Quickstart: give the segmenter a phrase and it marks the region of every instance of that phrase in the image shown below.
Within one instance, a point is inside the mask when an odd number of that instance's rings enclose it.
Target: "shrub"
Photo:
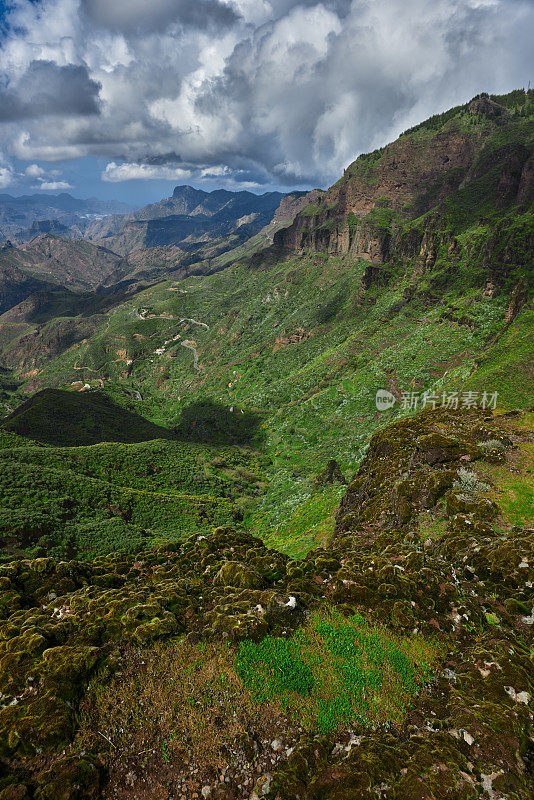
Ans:
[[[458,471],[458,479],[453,483],[453,488],[460,491],[471,493],[486,491],[490,488],[488,485],[478,480],[478,478],[475,473],[469,471],[464,468],[460,468]]]

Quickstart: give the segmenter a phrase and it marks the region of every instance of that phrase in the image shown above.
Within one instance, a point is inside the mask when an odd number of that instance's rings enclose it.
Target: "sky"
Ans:
[[[175,184],[189,184],[209,190],[220,187],[258,192],[330,186],[359,154],[380,147],[426,117],[468,100],[480,91],[502,93],[534,83],[534,0],[223,0],[0,0],[0,192],[15,194],[68,191],[75,196],[122,200],[137,205],[170,195]]]

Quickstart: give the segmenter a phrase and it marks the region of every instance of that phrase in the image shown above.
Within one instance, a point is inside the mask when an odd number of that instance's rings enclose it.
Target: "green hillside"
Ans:
[[[360,158],[347,170],[344,178],[299,215],[274,246],[244,261],[238,258],[214,274],[161,282],[137,293],[105,315],[92,334],[51,359],[38,343],[53,335],[55,320],[45,323],[27,346],[20,340],[7,344],[6,359],[16,352],[30,378],[15,368],[12,374],[23,386],[10,402],[21,402],[24,393],[45,386],[68,388],[74,381],[85,382],[101,392],[71,395],[89,403],[106,395],[117,405],[181,436],[216,445],[226,441],[258,448],[271,461],[262,495],[247,510],[243,525],[283,551],[300,556],[329,536],[343,484],[316,485],[315,479],[330,459],[336,459],[346,477],[353,473],[366,450],[371,433],[421,404],[423,392],[429,392],[435,405],[456,392],[459,406],[469,397],[493,399],[499,409],[530,408],[534,399],[532,286],[534,238],[532,178],[528,166],[533,146],[533,95],[519,92],[499,98],[480,98],[407,132],[388,148]],[[391,153],[410,158],[402,205],[389,185]],[[355,188],[375,198],[371,212],[357,216],[334,199],[342,186],[347,197]],[[67,444],[88,443],[90,414],[72,425]],[[388,411],[378,411],[374,399],[378,389],[390,390],[397,401]],[[440,151],[455,146],[460,164],[442,167]],[[148,423],[125,423],[129,431],[139,427],[138,439],[154,436]],[[130,434],[106,433],[106,423],[98,438],[131,441]],[[27,435],[38,438],[33,425],[41,425],[33,411]],[[422,171],[426,176],[424,197],[417,195]],[[6,427],[21,432],[16,414]],[[56,443],[55,422],[48,440]]]
[[[51,389],[45,389],[33,396],[14,411],[2,424],[2,429],[37,441],[44,444],[72,446],[110,441],[117,442],[137,442],[160,438],[172,438],[172,433],[149,422],[137,414],[128,412],[113,402],[107,395],[97,392],[85,393],[73,392]]]
[[[134,552],[157,543],[182,540],[192,533],[201,530],[208,532],[214,526],[238,522],[261,490],[263,461],[253,452],[229,446],[215,447],[160,440],[130,445],[113,443],[67,448],[26,444],[25,440],[4,432],[0,441],[0,534],[2,546],[1,560],[10,560],[17,555],[53,555],[57,557],[86,558],[117,551]]]

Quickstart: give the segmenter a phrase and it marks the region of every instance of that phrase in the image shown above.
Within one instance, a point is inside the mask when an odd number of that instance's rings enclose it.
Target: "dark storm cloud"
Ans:
[[[210,26],[221,26],[226,27],[234,24],[239,16],[233,9],[217,0],[124,0],[118,3],[111,0],[82,0],[82,6],[89,19],[97,25],[127,34],[133,32],[143,33],[163,30],[173,23],[179,23],[183,26],[204,29]]]
[[[53,161],[91,156],[105,159],[104,180],[115,182],[136,179],[161,179],[188,174],[222,181],[291,186],[328,185],[359,153],[373,150],[427,117],[470,99],[481,91],[501,93],[526,85],[534,72],[534,56],[531,33],[534,23],[533,0],[41,0],[33,5],[27,0],[14,0],[0,49],[0,102],[0,129],[0,154],[33,161]],[[84,64],[88,67],[68,67],[64,64]]]
[[[100,85],[89,77],[87,67],[74,65],[60,66],[50,61],[37,60],[31,62],[22,77],[7,89],[0,90],[0,122],[17,121],[51,115],[90,115],[98,113],[98,96]]]

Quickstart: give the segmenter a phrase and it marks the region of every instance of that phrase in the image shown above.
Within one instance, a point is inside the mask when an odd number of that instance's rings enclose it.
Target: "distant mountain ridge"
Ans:
[[[83,199],[76,198],[66,192],[56,195],[39,194],[16,196],[0,193],[0,240],[12,238],[20,242],[32,237],[26,233],[36,223],[47,221],[51,227],[61,225],[71,230],[70,235],[82,236],[88,223],[96,218],[116,213],[120,214],[129,213],[133,208],[125,203],[113,201],[103,201],[95,198]],[[67,235],[67,231],[63,231],[61,235]]]
[[[0,248],[0,314],[19,304],[35,292],[50,291],[62,287],[74,292],[90,291],[110,281],[118,281],[130,269],[122,257],[104,248],[85,241],[76,241],[49,234],[42,234],[18,248],[6,244]]]
[[[14,196],[3,192],[0,196],[0,203],[24,208],[37,207],[53,207],[65,211],[91,211],[95,213],[111,213],[113,209],[120,209],[125,213],[129,212],[132,208],[129,204],[118,201],[109,201],[103,200],[93,197],[85,199],[81,198],[76,198],[68,193],[62,193],[55,195],[38,194]]]
[[[279,192],[270,192],[259,195],[246,191],[234,192],[222,189],[208,192],[185,185],[175,187],[171,197],[143,207],[126,215],[114,215],[88,225],[84,237],[101,244],[123,255],[149,247],[170,245],[189,250],[202,243],[238,232],[239,238],[243,240],[257,233],[272,220],[285,195]]]
[[[111,215],[88,223],[83,237],[79,224],[71,226],[56,219],[36,220],[12,242],[6,239],[0,246],[0,316],[11,309],[17,309],[33,295],[39,293],[39,305],[44,304],[42,298],[62,288],[74,293],[102,290],[120,292],[144,280],[153,282],[163,275],[185,276],[190,265],[197,263],[196,270],[208,273],[220,267],[213,259],[259,235],[256,250],[273,237],[274,231],[290,223],[296,212],[321,193],[317,190],[309,194],[298,192],[286,195],[276,192],[256,195],[250,192],[232,192],[225,190],[207,192],[187,186],[177,186],[171,197],[126,215]],[[66,206],[84,203],[64,194],[59,201]],[[90,230],[96,235],[88,241]]]

